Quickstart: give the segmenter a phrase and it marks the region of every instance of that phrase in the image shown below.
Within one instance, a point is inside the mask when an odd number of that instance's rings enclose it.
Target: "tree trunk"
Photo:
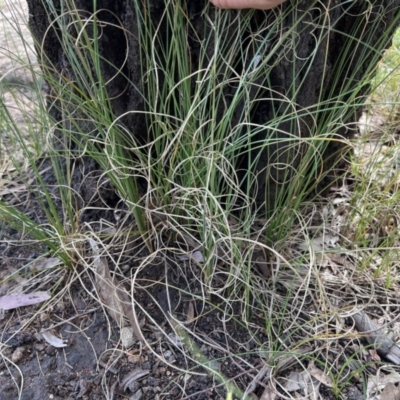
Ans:
[[[269,20],[274,31],[261,56],[270,58],[265,73],[259,80],[259,89],[250,89],[249,100],[254,102],[251,122],[265,126],[254,137],[253,143],[267,139],[272,143],[260,151],[250,146],[238,169],[254,163],[257,176],[254,195],[259,205],[266,203],[270,209],[285,188],[284,196],[294,196],[299,174],[307,174],[325,185],[321,172],[329,169],[343,156],[344,142],[337,138],[349,139],[353,134],[370,87],[366,78],[371,76],[384,50],[388,47],[399,20],[400,0],[365,1],[321,0],[312,2],[300,1],[293,7],[294,1],[287,1],[282,7],[283,19],[280,27],[273,27],[276,10],[254,13],[251,30],[243,38],[244,47],[251,36],[256,36],[260,27]],[[98,20],[105,23],[98,41],[98,50],[102,58],[101,69],[115,117],[125,116],[120,120],[136,139],[144,143],[149,141],[149,127],[146,118],[146,97],[145,68],[139,36],[140,21],[137,20],[133,1],[97,0]],[[72,0],[28,0],[30,15],[30,27],[38,43],[37,48],[43,62],[57,78],[80,83],[71,65],[71,59],[66,56],[63,41],[64,34],[55,21],[71,6]],[[188,17],[186,29],[193,70],[198,70],[200,63],[200,42],[209,34],[217,14],[214,8],[205,0],[190,0],[184,10]],[[150,13],[155,25],[159,24],[159,39],[155,48],[161,53],[165,42],[172,36],[163,18],[165,0],[151,0]],[[74,5],[83,20],[93,14],[93,1],[75,0]],[[241,20],[237,15],[246,16],[246,12],[226,11],[232,14],[232,24],[225,34],[234,36]],[[314,148],[304,139],[317,136],[321,138],[336,137],[328,145]],[[50,110],[55,120],[65,122],[65,118],[50,93]],[[316,164],[302,165],[301,161],[308,152],[316,152]],[[225,88],[228,103],[238,87],[237,83]],[[243,56],[238,54],[236,71],[232,71],[232,75],[243,70]],[[256,60],[260,53],[256,48],[246,59]],[[215,43],[208,41],[207,50],[212,55]],[[237,119],[230,122],[233,128],[239,121],[240,109],[238,105]],[[217,116],[222,117],[225,109],[222,104]],[[93,128],[86,122],[87,126],[82,128],[89,131]],[[300,142],[294,143],[292,138],[301,138]],[[166,77],[161,75],[160,84]],[[129,111],[139,111],[125,115]],[[194,77],[191,84],[196,84]]]

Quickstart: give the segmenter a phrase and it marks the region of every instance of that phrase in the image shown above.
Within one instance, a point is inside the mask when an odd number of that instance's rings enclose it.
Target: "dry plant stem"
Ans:
[[[105,362],[100,360],[99,363],[99,365],[103,367],[106,371],[111,373],[115,375],[119,374],[118,373],[118,370],[112,367],[108,366]]]

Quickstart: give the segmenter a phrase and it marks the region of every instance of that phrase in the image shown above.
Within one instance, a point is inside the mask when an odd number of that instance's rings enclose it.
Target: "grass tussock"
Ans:
[[[57,257],[62,261],[48,269],[30,268],[24,290],[50,289],[53,297],[43,309],[49,310],[61,299],[70,297],[71,288],[78,284],[94,304],[103,306],[111,336],[112,325],[140,330],[147,325],[159,332],[157,338],[168,342],[188,362],[185,368],[163,358],[144,334],[142,344],[169,366],[184,374],[196,373],[199,365],[232,397],[248,399],[262,381],[263,393],[274,392],[290,398],[295,396],[287,378],[300,379],[303,393],[317,384],[304,376],[318,376],[337,398],[355,382],[371,395],[366,369],[375,362],[366,356],[350,316],[366,308],[387,323],[393,315],[381,305],[384,298],[388,308],[396,302],[399,245],[398,220],[398,98],[399,34],[371,80],[380,52],[364,55],[371,65],[356,88],[351,80],[341,83],[341,91],[307,109],[293,102],[307,78],[308,63],[298,69],[298,78],[281,104],[281,111],[264,123],[254,123],[253,115],[259,104],[273,100],[268,78],[274,66],[295,50],[301,19],[288,31],[280,31],[283,19],[293,17],[296,8],[289,8],[260,23],[253,35],[252,12],[243,15],[216,11],[205,32],[191,31],[200,48],[197,70],[186,47],[191,18],[182,1],[167,3],[160,20],[155,24],[149,7],[133,0],[144,83],[141,93],[144,110],[131,110],[116,116],[104,74],[105,65],[114,72],[113,79],[124,74],[122,66],[107,65],[97,41],[105,27],[98,10],[89,15],[70,6],[59,11],[50,0],[47,4],[55,32],[63,32],[59,39],[71,75],[62,75],[46,56],[42,43],[35,43],[41,70],[32,62],[27,64],[15,55],[12,71],[22,64],[31,75],[29,91],[4,75],[0,81],[1,178],[0,197],[1,244],[6,252],[19,245],[34,249],[36,257]],[[378,112],[386,117],[378,135],[367,128],[351,142],[340,134],[343,125],[359,106],[364,84],[372,83],[374,90],[366,105],[367,115]],[[163,310],[167,323],[161,324],[139,299],[141,292],[148,303],[162,303],[153,290],[159,284],[166,291],[168,304],[176,291],[189,305],[179,315]],[[325,172],[322,162],[327,148],[336,140],[355,149],[345,177],[334,178],[335,166]],[[274,207],[258,202],[255,189],[260,184],[258,163],[267,153],[275,162],[267,166]],[[223,340],[216,342],[201,329],[201,318],[217,313]],[[126,121],[142,113],[147,130],[141,136],[128,129]],[[295,128],[305,120],[311,121],[309,137],[300,137],[281,127]],[[23,265],[12,274],[3,278],[13,292],[18,286]],[[227,362],[240,366],[237,381],[220,368]],[[5,98],[12,96],[13,107],[25,117],[22,126]],[[321,184],[328,175],[331,181],[330,192],[322,197]],[[156,265],[163,278],[146,277],[146,271]],[[123,39],[131,44],[133,34],[120,25]],[[381,361],[386,374],[397,372],[397,367]],[[239,343],[232,326],[242,332],[246,342]],[[202,354],[210,345],[219,357]],[[224,341],[235,348],[236,354],[220,345]],[[324,34],[315,38],[317,47],[325,42]],[[125,74],[126,85],[136,85],[132,78]],[[344,60],[354,49],[344,49]],[[171,279],[171,267],[180,278]],[[105,300],[104,291],[116,293]],[[126,313],[126,299],[133,311]],[[255,369],[249,358],[262,366]],[[36,314],[21,329],[29,326]]]

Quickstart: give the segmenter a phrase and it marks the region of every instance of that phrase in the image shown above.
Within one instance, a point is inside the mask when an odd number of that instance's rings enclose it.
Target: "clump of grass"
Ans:
[[[261,354],[262,362],[275,368],[269,379],[279,383],[286,367],[311,359],[302,352],[310,342],[316,355],[310,357],[325,369],[339,372],[334,388],[341,388],[348,379],[349,362],[339,367],[329,360],[315,344],[321,342],[328,348],[336,316],[342,311],[331,298],[337,289],[326,276],[321,280],[320,266],[334,262],[332,253],[357,253],[361,262],[353,272],[358,277],[379,257],[380,263],[373,274],[384,275],[387,289],[394,284],[392,274],[395,264],[392,251],[398,242],[398,234],[390,221],[397,218],[397,180],[389,179],[382,190],[374,177],[387,161],[370,162],[366,173],[353,164],[358,179],[346,204],[347,218],[334,227],[337,208],[311,204],[310,195],[324,175],[321,168],[324,151],[331,142],[344,140],[337,134],[343,121],[360,105],[356,99],[364,82],[355,90],[352,83],[344,82],[340,95],[332,94],[331,104],[325,99],[312,110],[300,110],[289,96],[283,103],[287,111],[267,122],[271,136],[258,140],[266,126],[252,123],[252,115],[259,99],[251,100],[250,92],[267,93],[271,59],[282,60],[295,45],[299,20],[289,32],[280,33],[280,20],[296,13],[295,7],[259,25],[259,37],[242,42],[252,25],[252,14],[216,13],[208,31],[198,38],[201,49],[198,69],[193,71],[190,55],[186,50],[186,27],[191,23],[183,2],[168,2],[162,20],[169,39],[160,36],[160,26],[150,19],[151,10],[134,1],[135,15],[140,31],[142,75],[146,77],[143,93],[148,141],[144,143],[131,133],[113,111],[102,72],[103,59],[96,39],[104,25],[97,18],[99,12],[84,16],[72,7],[64,9],[52,23],[62,35],[62,50],[73,72],[73,79],[57,73],[44,53],[40,53],[43,77],[52,88],[50,102],[61,118],[54,120],[50,117],[43,96],[37,96],[34,121],[28,139],[38,149],[38,138],[49,136],[45,153],[53,170],[56,190],[47,183],[37,162],[37,157],[3,102],[1,119],[14,131],[15,146],[20,147],[34,176],[33,180],[24,177],[25,169],[17,158],[12,158],[20,180],[43,212],[41,221],[6,199],[0,201],[0,219],[7,225],[39,241],[70,267],[75,280],[81,279],[80,270],[93,271],[85,240],[99,227],[94,223],[83,223],[81,217],[85,209],[77,191],[73,172],[78,160],[93,159],[124,203],[124,209],[135,220],[133,229],[109,227],[95,234],[103,243],[104,254],[117,261],[130,242],[139,238],[146,244],[149,254],[138,270],[144,269],[154,261],[156,255],[176,251],[178,242],[185,248],[201,250],[201,297],[197,298],[246,329],[254,341],[256,349],[236,356],[235,361],[244,362],[248,354]],[[283,163],[270,167],[283,170],[284,182],[275,193],[273,210],[258,207],[254,198],[257,162],[263,154],[276,151],[279,140]],[[282,125],[295,126],[305,115],[319,121],[311,127],[310,138],[301,138],[288,134],[284,140],[276,135]],[[188,345],[196,351],[197,332],[186,329]],[[237,167],[248,152],[253,153],[241,174]],[[376,81],[385,82],[384,64],[397,62],[392,59],[383,63]],[[243,68],[240,74],[231,74],[237,67],[237,54],[241,55]],[[301,150],[303,159],[292,169],[291,161]],[[238,27],[233,38],[225,34],[233,24]],[[200,365],[207,363],[198,353],[191,356]],[[226,99],[226,87],[235,87],[230,100]],[[340,247],[326,244],[340,236]],[[394,149],[389,157],[393,166],[397,155]],[[263,49],[275,41],[276,45],[265,54]],[[282,361],[289,354],[294,357],[288,365]],[[49,1],[49,13],[58,14]],[[291,91],[294,97],[298,88],[294,82]],[[136,274],[129,283],[134,291]],[[152,316],[142,307],[141,311],[151,320]],[[334,339],[345,339],[346,334],[338,334]],[[298,73],[307,75],[307,65]],[[210,43],[214,43],[214,52],[209,54]],[[264,332],[264,343],[256,334]],[[116,274],[123,275],[116,262]],[[322,36],[316,40],[320,44],[326,39]],[[334,266],[341,271],[348,266]],[[210,298],[218,299],[217,306]]]

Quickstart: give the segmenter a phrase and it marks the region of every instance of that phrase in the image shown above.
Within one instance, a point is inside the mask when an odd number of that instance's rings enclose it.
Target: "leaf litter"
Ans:
[[[111,316],[121,329],[126,326],[125,318],[129,319],[130,327],[137,340],[144,342],[144,339],[141,330],[141,328],[135,315],[131,299],[128,293],[115,276],[112,277],[105,256],[101,256],[97,242],[92,239],[88,239],[93,253],[93,261],[95,272],[97,289],[109,315]],[[133,340],[132,336],[129,336],[125,328],[123,335],[123,342],[125,346],[129,347]]]
[[[0,299],[0,310],[10,310],[21,307],[24,307],[41,303],[50,299],[51,297],[48,292],[38,291],[40,292],[34,292],[27,294],[15,294],[3,296]]]
[[[61,339],[53,334],[52,332],[48,331],[42,331],[40,334],[41,337],[49,344],[57,348],[62,348],[67,346],[67,343],[66,343]]]

